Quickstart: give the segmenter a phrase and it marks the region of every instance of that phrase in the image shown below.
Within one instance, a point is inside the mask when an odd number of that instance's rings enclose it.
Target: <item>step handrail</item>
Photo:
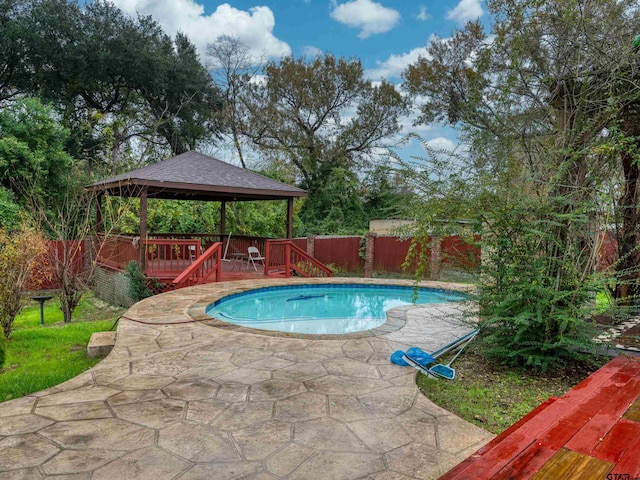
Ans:
[[[222,242],[216,242],[202,253],[199,257],[171,282],[172,289],[176,289],[199,284],[208,279],[215,273],[215,282],[219,282],[221,278]]]
[[[290,277],[293,270],[306,277],[310,276],[307,271],[298,267],[297,263],[291,261],[292,254],[295,253],[305,261],[329,277],[333,276],[333,271],[328,267],[293,243],[291,240],[267,240],[265,251],[265,274],[269,276],[269,270],[273,269],[270,263],[272,256],[271,248],[276,245],[283,245],[285,248],[284,265],[279,265],[280,268],[284,267],[285,277]]]

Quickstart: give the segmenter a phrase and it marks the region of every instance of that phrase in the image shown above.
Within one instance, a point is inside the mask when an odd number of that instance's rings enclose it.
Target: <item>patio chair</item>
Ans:
[[[192,263],[196,260],[197,256],[197,252],[196,247],[195,245],[189,245],[188,248],[189,257],[190,263]]]
[[[255,246],[249,246],[248,249],[248,262],[250,262],[254,266],[254,270],[257,271],[256,261],[261,263],[264,268],[265,264],[265,257],[262,256],[259,251]]]

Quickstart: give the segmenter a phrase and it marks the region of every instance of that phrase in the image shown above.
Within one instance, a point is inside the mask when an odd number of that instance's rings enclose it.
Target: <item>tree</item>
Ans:
[[[25,2],[21,0],[0,0],[0,102],[9,99],[22,92],[15,88],[16,84],[22,85],[28,82],[28,69],[26,64],[25,45],[23,41],[25,23],[24,16],[20,14]]]
[[[236,37],[222,35],[213,43],[207,45],[207,55],[212,63],[212,76],[219,89],[223,92],[224,104],[219,113],[220,120],[226,134],[230,136],[242,167],[246,169],[242,132],[247,129],[243,125],[242,107],[241,99],[250,85],[251,80],[258,71],[256,66],[262,64],[262,59],[256,58],[251,55],[249,47],[244,44]]]
[[[23,292],[29,280],[36,282],[42,279],[42,272],[35,273],[41,263],[41,256],[46,250],[46,245],[41,234],[26,222],[22,222],[19,228],[10,232],[0,228],[0,324],[3,330],[4,337],[8,339],[12,331],[14,319],[24,304]]]
[[[439,121],[457,126],[467,149],[465,164],[452,162],[453,174],[470,170],[477,174],[473,195],[463,199],[467,206],[458,210],[465,211],[485,229],[483,243],[489,258],[483,267],[481,279],[481,314],[492,326],[493,349],[509,362],[545,368],[551,361],[577,355],[576,345],[584,341],[584,313],[598,280],[594,273],[599,245],[598,224],[607,224],[607,186],[624,177],[619,169],[621,158],[602,154],[612,142],[625,149],[614,132],[640,97],[636,88],[638,57],[632,50],[633,26],[638,24],[638,10],[631,1],[586,2],[580,1],[493,0],[487,3],[496,19],[490,37],[479,23],[470,23],[447,40],[437,39],[429,45],[428,54],[405,71],[407,89],[422,99],[419,122]],[[637,179],[627,178],[623,191],[636,186]],[[469,208],[468,198],[476,201],[475,208]],[[632,201],[622,210],[636,208]]]
[[[296,171],[303,185],[310,193],[301,213],[305,221],[311,220],[306,212],[314,211],[314,219],[325,218],[333,206],[329,203],[315,207],[327,178],[352,174],[357,166],[368,164],[379,151],[389,146],[400,129],[398,120],[407,110],[407,103],[391,84],[384,81],[376,87],[364,79],[362,66],[358,60],[337,59],[330,55],[309,60],[286,57],[278,64],[272,62],[266,65],[264,81],[253,85],[242,100],[247,116],[245,133],[259,150],[268,155],[283,157]]]
[[[85,261],[85,257],[90,257],[91,252],[85,252],[88,238],[96,238],[95,248],[99,251],[101,239],[95,235],[93,220],[91,213],[95,198],[93,194],[77,189],[69,188],[64,198],[50,211],[46,210],[38,202],[37,198],[33,198],[30,207],[30,212],[33,218],[40,224],[42,229],[47,231],[51,240],[50,246],[42,258],[46,264],[51,279],[59,288],[60,307],[65,323],[71,322],[72,314],[80,302],[84,293],[88,290],[95,271],[95,263]]]
[[[70,132],[59,125],[54,116],[52,109],[43,105],[38,99],[26,98],[17,101],[0,110],[0,185],[14,192],[17,202],[25,205],[26,195],[38,197],[41,203],[49,207],[57,202],[64,194],[73,159],[64,150]]]
[[[175,51],[166,59],[160,58],[156,60],[166,62],[165,67],[158,77],[152,88],[143,88],[143,94],[148,102],[158,125],[158,130],[168,143],[173,154],[177,155],[196,148],[199,142],[206,139],[209,143],[221,128],[214,121],[214,114],[223,107],[220,92],[201,63],[194,46],[184,34],[178,33],[175,40]]]
[[[30,92],[55,106],[71,133],[68,149],[75,159],[87,161],[90,172],[104,161],[110,173],[117,171],[122,151],[142,143],[143,150],[150,144],[156,150],[164,148],[177,154],[195,147],[201,141],[211,141],[218,129],[212,115],[220,106],[220,96],[208,73],[200,63],[194,47],[185,35],[179,33],[173,41],[151,17],[140,16],[132,18],[110,3],[100,0],[82,6],[75,0],[35,0],[24,10],[25,26],[13,49],[24,45],[24,61],[31,73],[26,82],[24,76],[12,79],[11,89]]]

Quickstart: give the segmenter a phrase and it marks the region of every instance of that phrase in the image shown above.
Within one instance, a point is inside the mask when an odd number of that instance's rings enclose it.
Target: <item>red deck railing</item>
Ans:
[[[175,239],[200,240],[202,245],[203,250],[205,250],[215,243],[219,242],[223,243],[223,255],[226,248],[229,237],[231,237],[227,254],[229,257],[234,253],[247,253],[248,246],[253,246],[257,247],[259,251],[263,252],[265,247],[265,242],[268,238],[262,237],[230,234],[208,233],[178,234],[180,233],[163,233],[149,235],[149,239],[157,239],[164,240]]]
[[[290,277],[294,272],[305,277],[332,277],[333,271],[327,267],[298,247],[289,240],[267,240],[265,251],[265,275],[284,274],[285,277]]]
[[[200,257],[202,253],[201,246],[201,241],[198,239],[149,239],[141,241],[145,248],[146,257],[144,273],[149,276],[160,278],[175,278],[186,269],[189,265]]]
[[[176,289],[208,282],[212,281],[219,282],[221,277],[222,242],[216,242],[201,255],[178,276],[173,281],[171,285],[171,289]]]

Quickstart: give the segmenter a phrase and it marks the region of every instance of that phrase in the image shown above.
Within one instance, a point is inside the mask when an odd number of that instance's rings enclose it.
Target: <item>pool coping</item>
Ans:
[[[258,289],[273,287],[311,284],[316,285],[330,284],[363,285],[400,286],[426,288],[463,293],[473,293],[474,285],[428,281],[417,282],[413,280],[395,279],[380,279],[352,277],[331,277],[329,278],[295,278],[271,280],[263,285],[256,285],[256,281],[252,281],[247,285],[240,285],[232,291],[205,295],[187,307],[185,314],[193,321],[199,322],[208,326],[234,332],[284,338],[294,338],[315,340],[324,339],[328,340],[345,339],[361,339],[375,337],[388,334],[399,330],[405,325],[406,321],[405,311],[417,305],[398,306],[387,311],[385,322],[377,327],[357,332],[334,334],[312,334],[285,332],[258,329],[237,325],[214,318],[207,314],[206,310],[208,306],[224,297]]]

